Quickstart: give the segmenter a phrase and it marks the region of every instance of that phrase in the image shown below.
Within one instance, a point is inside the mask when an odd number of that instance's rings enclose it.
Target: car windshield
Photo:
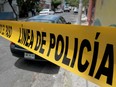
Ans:
[[[50,23],[54,23],[56,22],[52,20],[40,19],[29,19],[26,21],[33,22],[39,22]]]

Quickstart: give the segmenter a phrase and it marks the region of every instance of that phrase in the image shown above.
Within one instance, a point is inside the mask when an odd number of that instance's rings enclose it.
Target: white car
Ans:
[[[70,5],[69,7],[70,11],[72,8]]]
[[[55,13],[63,13],[63,11],[60,7],[59,9],[55,9]]]
[[[78,13],[78,10],[76,6],[73,11],[75,12],[73,13]]]
[[[50,9],[44,9],[38,13],[40,14],[38,15],[53,15],[54,13],[55,12]]]
[[[81,21],[83,22],[87,21],[87,16],[84,14],[82,14]]]
[[[65,7],[64,8],[64,12],[70,12],[70,8],[67,6]]]

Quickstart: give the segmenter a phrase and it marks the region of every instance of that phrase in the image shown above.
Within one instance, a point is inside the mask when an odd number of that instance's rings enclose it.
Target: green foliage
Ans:
[[[70,4],[71,6],[75,6],[78,7],[79,1],[77,0],[73,0],[73,3],[71,0]]]
[[[28,12],[31,11],[33,10],[31,9],[38,9],[37,12],[38,10],[39,12],[38,6],[40,5],[36,4],[40,1],[38,0],[17,0],[17,4],[19,8],[19,15],[20,17],[27,16],[28,16]]]
[[[55,4],[61,4],[61,0],[52,0],[52,3]]]
[[[71,6],[78,6],[79,2],[78,0],[65,0],[67,5],[68,4]]]
[[[81,0],[65,0],[68,5],[69,3],[69,5],[78,7],[79,5],[79,1]],[[83,6],[87,6],[89,1],[90,0],[82,0],[83,4]]]
[[[83,0],[83,6],[86,7],[88,5],[89,1],[90,0]]]
[[[53,9],[54,11],[55,9],[56,8],[63,2],[60,0],[52,0],[51,4]]]

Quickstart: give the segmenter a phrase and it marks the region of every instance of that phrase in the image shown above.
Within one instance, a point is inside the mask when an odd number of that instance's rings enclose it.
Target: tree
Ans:
[[[52,5],[52,9],[55,11],[56,8],[60,5],[61,5],[62,1],[60,0],[52,0],[51,5]]]
[[[68,5],[79,7],[79,0],[65,0],[67,4],[70,4]],[[90,0],[84,0],[82,1],[83,5],[83,6],[87,6],[88,5],[88,1]]]
[[[83,4],[82,1],[84,0],[80,0],[79,2],[79,6],[78,17],[77,24],[81,24],[82,11]]]
[[[83,0],[82,2],[84,7],[87,7],[89,2],[89,0]]]
[[[12,0],[8,0],[9,4],[12,4]]]
[[[79,1],[77,0],[66,0],[66,4],[70,4],[68,5],[73,6],[77,7],[79,5]]]
[[[28,12],[33,10],[34,9],[38,10],[36,9],[39,8],[39,1],[41,0],[17,0],[17,2],[19,9],[19,16],[22,17],[27,17],[28,16]]]
[[[83,7],[86,8],[88,4],[88,1],[90,0],[78,0],[79,3],[78,6],[75,7],[79,7],[78,16],[76,23],[78,24],[82,24],[81,23],[82,11]]]

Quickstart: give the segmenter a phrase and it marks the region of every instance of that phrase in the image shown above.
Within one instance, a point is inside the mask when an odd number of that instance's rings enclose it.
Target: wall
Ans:
[[[7,19],[7,18],[10,19],[15,18],[15,16],[11,7],[7,1],[5,3],[1,1],[0,2],[0,3],[3,7],[0,14],[1,15],[0,19]],[[13,0],[12,5],[14,8],[17,14],[19,14],[18,7],[16,1],[17,0]],[[9,16],[7,17],[5,18],[5,16]],[[13,13],[13,17],[12,15]],[[4,3],[4,4],[3,5],[3,3]]]
[[[112,26],[110,25],[116,26],[116,0],[97,0],[95,10],[95,16],[94,25],[103,26]]]

